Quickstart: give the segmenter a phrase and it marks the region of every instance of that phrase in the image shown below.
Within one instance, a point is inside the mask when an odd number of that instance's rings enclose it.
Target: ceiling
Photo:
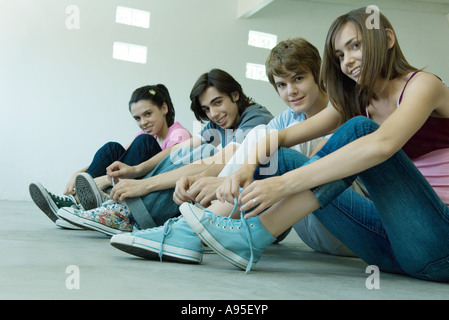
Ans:
[[[356,0],[358,1],[350,0],[239,0],[239,17],[244,18],[249,18],[255,13],[263,9],[269,4],[273,2],[278,2],[282,1],[287,2],[309,2],[329,4],[340,5],[353,5],[361,6],[376,5],[381,9],[383,8],[401,10],[437,13],[448,15],[449,13],[449,0]]]

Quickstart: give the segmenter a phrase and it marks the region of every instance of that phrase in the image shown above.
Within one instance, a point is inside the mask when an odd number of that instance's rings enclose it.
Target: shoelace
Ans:
[[[73,195],[60,195],[54,194],[49,191],[46,189],[45,189],[52,197],[56,198],[57,201],[71,201],[75,203],[76,203],[76,201]]]
[[[251,270],[253,263],[254,258],[252,242],[251,234],[247,223],[246,219],[244,218],[245,214],[242,210],[240,216],[240,220],[241,224],[244,228],[247,240],[250,250],[250,258],[249,262],[245,271],[245,275],[246,274]],[[234,198],[234,207],[233,209],[227,218],[227,219],[232,220],[232,216],[237,209],[238,207],[238,202],[237,198]],[[240,188],[239,192],[240,194],[241,190]],[[205,210],[209,212],[211,211]]]
[[[163,234],[160,247],[159,250],[159,257],[161,262],[162,262],[163,246],[166,236],[168,236],[171,231],[171,226],[175,221],[175,219],[178,220],[179,219],[173,218],[165,222],[163,226]]]
[[[245,271],[245,275],[246,274],[251,270],[253,263],[254,256],[253,251],[252,240],[250,230],[246,220],[244,217],[245,216],[245,212],[241,211],[240,215],[240,219],[245,231],[247,240],[250,250],[250,259],[247,267]],[[235,197],[234,202],[234,210],[230,215],[231,217],[233,213],[236,209],[238,205],[237,203],[237,199]]]

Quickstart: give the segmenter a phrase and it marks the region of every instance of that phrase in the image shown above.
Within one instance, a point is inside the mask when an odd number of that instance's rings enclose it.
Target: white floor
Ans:
[[[16,202],[0,201],[0,299],[139,299],[207,300],[224,299],[290,300],[309,299],[449,299],[449,284],[428,282],[381,272],[377,281],[373,280],[374,274],[366,273],[366,264],[359,259],[338,257],[314,252],[307,248],[293,232],[280,244],[269,247],[257,265],[257,269],[247,275],[215,254],[205,254],[202,265],[194,265],[144,260],[119,251],[109,244],[109,237],[93,231],[80,231],[64,230],[57,227],[31,202]],[[367,289],[371,285],[377,283],[379,288]]]

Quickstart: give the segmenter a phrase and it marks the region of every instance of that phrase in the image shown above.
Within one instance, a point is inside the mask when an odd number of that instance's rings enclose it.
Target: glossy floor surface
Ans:
[[[0,299],[119,299],[142,299],[205,300],[226,299],[248,300],[355,299],[449,299],[449,284],[428,282],[381,272],[378,277],[366,270],[367,264],[356,258],[338,257],[314,252],[301,242],[293,231],[281,244],[269,246],[254,270],[247,275],[215,254],[205,254],[201,265],[196,265],[144,260],[119,251],[109,244],[109,237],[94,231],[65,230],[56,226],[31,202],[16,202],[0,201]]]

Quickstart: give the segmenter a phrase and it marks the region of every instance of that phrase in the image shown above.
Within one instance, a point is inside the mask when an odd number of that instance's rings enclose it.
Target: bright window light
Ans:
[[[266,33],[250,30],[249,32],[248,41],[248,45],[251,46],[268,49],[270,50],[276,46],[277,42],[277,35]]]
[[[145,64],[147,63],[147,46],[142,46],[131,44],[119,42],[114,42],[113,49],[113,58],[119,60]]]
[[[150,12],[147,11],[130,8],[119,6],[117,6],[116,13],[116,23],[124,24],[137,27],[146,28],[148,29],[150,26]]]
[[[269,81],[267,75],[266,77],[266,72],[265,65],[251,63],[247,63],[246,68],[246,77],[249,79],[264,81]]]

